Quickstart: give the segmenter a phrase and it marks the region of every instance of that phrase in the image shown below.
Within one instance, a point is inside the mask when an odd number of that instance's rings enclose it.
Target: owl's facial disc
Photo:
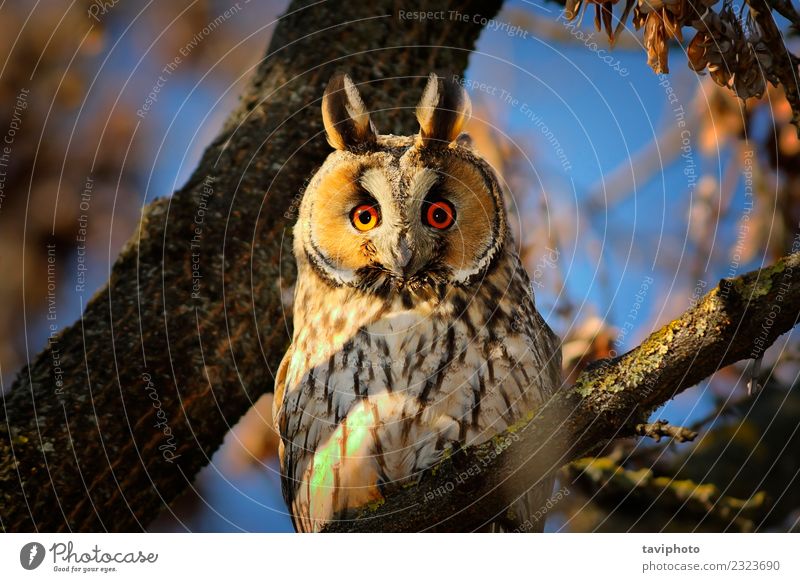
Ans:
[[[409,155],[408,165],[413,168],[421,165],[425,169],[417,170],[411,181],[410,191],[413,198],[419,202],[416,211],[421,229],[421,237],[429,241],[435,249],[435,261],[439,268],[447,272],[448,281],[455,284],[464,284],[486,271],[504,242],[505,222],[501,200],[494,193],[494,179],[489,170],[468,157],[451,155],[452,149],[432,156],[413,151]]]
[[[499,213],[490,177],[467,158],[439,156],[435,164],[425,165],[417,152],[411,151],[399,158],[386,153],[375,153],[366,160],[352,158],[350,154],[342,154],[350,163],[332,163],[330,170],[323,169],[319,183],[314,186],[315,195],[304,201],[307,219],[298,223],[297,235],[310,262],[321,274],[337,283],[374,291],[389,292],[405,288],[414,289],[446,283],[463,284],[487,268],[501,241]]]
[[[313,264],[337,282],[355,286],[372,285],[378,278],[384,283],[390,280],[392,286],[401,286],[412,278],[421,265],[419,261],[423,255],[416,247],[416,233],[409,221],[405,207],[395,196],[396,186],[380,165],[341,164],[325,175],[316,190],[326,194],[311,203],[309,222],[310,226],[306,234],[311,252],[309,256]],[[389,159],[379,156],[381,162]]]

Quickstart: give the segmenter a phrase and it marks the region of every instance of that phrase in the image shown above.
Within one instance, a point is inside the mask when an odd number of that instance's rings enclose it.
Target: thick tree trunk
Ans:
[[[477,11],[491,19],[501,2],[431,0],[418,3],[416,10],[456,10],[467,16],[466,20],[400,19],[397,8],[412,9],[409,3],[374,0],[370,2],[293,2],[278,26],[266,56],[239,104],[206,152],[189,182],[170,198],[160,199],[146,208],[140,228],[117,259],[109,283],[90,301],[80,322],[67,329],[21,373],[4,399],[0,435],[0,526],[7,531],[125,531],[142,529],[191,482],[228,430],[262,393],[272,389],[274,372],[290,336],[291,321],[282,306],[281,291],[291,285],[295,274],[288,240],[303,182],[329,151],[321,134],[319,102],[325,83],[336,69],[347,70],[357,82],[380,80],[361,88],[383,132],[413,132],[413,108],[429,72],[461,74],[482,27],[471,18]]]

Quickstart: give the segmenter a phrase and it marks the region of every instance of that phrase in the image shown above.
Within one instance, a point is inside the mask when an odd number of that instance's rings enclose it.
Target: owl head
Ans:
[[[416,110],[419,132],[412,136],[379,135],[356,87],[347,75],[339,74],[330,80],[322,100],[322,116],[328,141],[334,149],[309,183],[302,201],[295,236],[295,253],[299,263],[309,265],[319,276],[336,286],[349,286],[375,293],[389,294],[399,290],[416,291],[450,285],[467,286],[480,281],[503,250],[507,236],[507,221],[501,188],[491,167],[471,149],[469,139],[461,132],[472,111],[469,98],[462,85],[431,74]]]

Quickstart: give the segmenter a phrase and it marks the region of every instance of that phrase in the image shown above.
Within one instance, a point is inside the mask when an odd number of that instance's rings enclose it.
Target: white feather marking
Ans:
[[[374,197],[378,199],[390,196],[392,191],[392,185],[382,171],[376,168],[373,168],[366,171],[362,176],[360,182],[363,187]]]
[[[453,273],[453,280],[458,283],[464,283],[471,277],[481,272],[486,269],[494,257],[497,251],[497,246],[494,246],[477,264],[475,267],[467,269],[459,269]]]
[[[367,127],[366,127],[370,120],[368,111],[359,92],[349,76],[345,75],[343,82],[347,102],[345,106],[349,115],[357,125],[359,135],[366,133]]]
[[[434,170],[427,168],[423,168],[412,177],[409,189],[409,194],[412,199],[424,198],[437,180],[437,174]]]

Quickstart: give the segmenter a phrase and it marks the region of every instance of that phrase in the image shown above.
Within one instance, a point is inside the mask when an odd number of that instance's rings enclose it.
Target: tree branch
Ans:
[[[592,453],[615,438],[635,436],[637,424],[642,424],[656,407],[720,369],[739,360],[759,357],[779,336],[794,327],[800,316],[800,253],[794,253],[772,266],[721,282],[692,308],[647,338],[640,346],[617,358],[595,363],[583,372],[574,386],[561,390],[527,420],[482,445],[455,452],[422,477],[418,483],[387,492],[384,502],[360,509],[347,518],[330,524],[326,531],[386,531],[475,530],[503,513],[510,500],[519,496],[566,463]]]
[[[373,83],[361,88],[383,133],[412,133],[414,106],[429,71],[461,75],[481,29],[472,16],[493,17],[501,2],[429,0],[423,10],[458,10],[467,17],[461,21],[399,18],[395,1],[323,2],[296,0],[279,23],[267,52],[239,104],[206,152],[188,183],[171,197],[158,200],[145,209],[138,233],[130,240],[115,263],[108,284],[90,300],[80,321],[60,334],[18,377],[3,401],[0,429],[0,527],[7,531],[123,531],[144,529],[159,511],[187,487],[234,422],[273,384],[273,374],[290,338],[290,323],[281,303],[281,290],[291,286],[294,276],[289,230],[304,182],[330,151],[321,133],[319,102],[326,82],[336,69],[347,69],[356,81]]]
[[[687,479],[678,479],[672,476],[657,475],[649,468],[634,470],[627,469],[608,457],[579,459],[567,466],[568,477],[571,483],[583,488],[595,501],[604,502],[621,511],[627,510],[638,518],[643,514],[656,508],[669,516],[669,520],[692,520],[692,525],[682,531],[689,531],[700,523],[709,522],[717,525],[720,529],[732,527],[734,531],[749,532],[754,530],[754,524],[764,519],[771,507],[766,492],[758,491],[748,499],[740,499],[727,494],[712,483],[700,483]]]

